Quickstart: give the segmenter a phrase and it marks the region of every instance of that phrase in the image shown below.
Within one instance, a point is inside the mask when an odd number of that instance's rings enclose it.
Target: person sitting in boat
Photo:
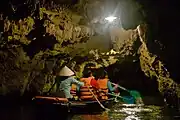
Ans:
[[[75,84],[79,86],[84,86],[84,83],[77,80],[73,77],[75,75],[73,71],[71,70],[66,66],[64,67],[63,67],[59,73],[59,77],[60,75],[62,79],[61,78],[60,85],[60,91],[64,91],[63,92],[66,98],[68,98],[68,100],[74,100],[73,95],[70,94],[70,92],[72,84]]]
[[[107,94],[109,91],[112,92],[116,90],[118,86],[119,85],[114,85],[116,86],[112,87],[111,83],[108,78],[107,75],[107,74],[103,69],[99,69],[97,72],[97,74],[95,78],[97,81],[97,82],[99,89],[99,95],[100,99],[106,100],[107,98],[108,100],[108,95]]]
[[[93,77],[93,73],[97,73],[95,72],[96,70],[97,69],[95,64],[90,64],[92,63],[88,64],[90,66],[86,67],[89,71],[88,75],[89,74],[88,76],[92,76],[92,78],[90,82],[90,84],[93,88],[94,89],[98,89],[98,85],[96,80],[94,76]]]
[[[81,77],[80,81],[85,83],[85,85],[91,85],[91,80],[94,79],[93,72],[92,74],[91,70],[87,70],[89,71],[85,71],[82,78]]]
[[[89,69],[88,71],[84,71],[83,77],[79,80],[82,82],[84,82],[84,86],[81,86],[80,89],[80,99],[83,100],[92,100],[94,98],[92,94],[89,89],[91,89],[92,92],[93,90],[93,86],[91,84],[91,80],[95,79],[94,78],[94,77],[91,71]]]

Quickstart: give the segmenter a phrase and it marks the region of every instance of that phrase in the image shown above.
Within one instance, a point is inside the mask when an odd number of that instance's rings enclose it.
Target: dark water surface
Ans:
[[[164,107],[156,106],[143,106],[127,105],[123,104],[125,105],[116,104],[111,110],[112,111],[101,113],[103,114],[95,115],[76,115],[71,119],[74,120],[180,120],[180,115],[178,111],[173,109],[165,109]]]
[[[0,111],[0,120],[180,120],[180,115],[178,111],[174,109],[167,108],[160,106],[151,106],[153,105],[145,106],[141,106],[116,104],[112,107],[110,111],[94,115],[90,114],[86,115],[73,115],[69,113],[64,113],[65,109],[63,110],[58,110],[60,109],[54,107],[52,108],[49,107],[48,109],[41,108],[37,108],[37,107],[32,105],[22,106],[9,106],[7,107],[1,106]]]

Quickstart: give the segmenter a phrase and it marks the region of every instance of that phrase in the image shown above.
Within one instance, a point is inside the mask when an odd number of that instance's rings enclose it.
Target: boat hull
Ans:
[[[34,97],[33,102],[38,106],[42,106],[40,107],[44,109],[46,108],[50,109],[51,108],[55,108],[61,110],[59,111],[63,110],[63,112],[69,112],[77,114],[80,113],[78,114],[94,113],[98,113],[104,111],[104,110],[99,104],[97,101],[69,101],[65,98],[51,97],[43,97],[37,96],[39,97]],[[107,108],[109,108],[113,105],[114,101],[114,100],[112,97],[111,99],[100,101],[103,106]]]

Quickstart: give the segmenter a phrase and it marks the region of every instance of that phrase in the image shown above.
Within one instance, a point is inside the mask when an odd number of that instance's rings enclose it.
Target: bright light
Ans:
[[[125,120],[141,120],[137,117],[132,115],[127,117],[126,116]]]
[[[116,17],[111,16],[107,17],[104,19],[110,22],[112,22],[116,19],[118,18]]]

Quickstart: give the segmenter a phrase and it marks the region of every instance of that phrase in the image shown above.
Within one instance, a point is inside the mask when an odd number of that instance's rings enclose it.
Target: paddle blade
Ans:
[[[137,98],[141,98],[141,94],[137,91],[135,90],[131,90],[130,93],[130,95],[134,97],[136,99]]]
[[[131,90],[130,93],[131,96],[134,97],[134,101],[135,100],[137,104],[143,104],[142,98],[140,93],[139,92],[135,90]]]
[[[134,97],[130,96],[123,96],[123,99],[122,99],[124,103],[129,104],[134,104],[135,102],[135,101]]]

